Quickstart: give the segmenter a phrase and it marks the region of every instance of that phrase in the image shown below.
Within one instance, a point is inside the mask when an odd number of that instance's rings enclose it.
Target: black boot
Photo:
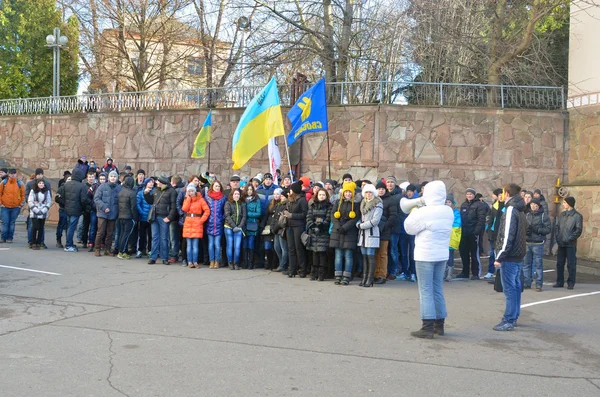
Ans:
[[[273,258],[274,255],[273,250],[266,250],[266,252],[265,252],[267,260],[265,264],[265,270],[269,270],[270,271],[275,268]]]
[[[325,267],[321,266],[320,266],[318,270],[318,281],[324,281],[325,275]]]
[[[414,331],[410,333],[414,337],[420,338],[433,339],[434,335],[434,321],[436,320],[422,320],[422,328],[418,331]]]
[[[375,263],[375,256],[367,256],[368,272],[367,278],[365,282],[364,287],[373,287],[375,268],[376,264]]]
[[[253,270],[254,268],[254,252],[252,249],[248,249],[247,253],[248,257],[248,268],[249,270]]]
[[[248,269],[249,265],[248,258],[248,249],[242,249],[242,258],[243,264],[242,269]]]
[[[62,237],[57,237],[56,248],[64,248],[63,244],[62,243]]]
[[[434,334],[437,335],[443,336],[444,334],[444,327],[445,319],[438,319],[434,320]]]
[[[312,281],[316,281],[318,277],[317,275],[318,273],[319,267],[315,266],[314,262],[311,268],[310,279]]]
[[[359,285],[361,287],[365,285],[367,280],[368,272],[368,257],[365,255],[363,255],[363,265],[362,280]]]
[[[229,262],[229,268],[230,270],[234,270],[234,264],[233,262]]]

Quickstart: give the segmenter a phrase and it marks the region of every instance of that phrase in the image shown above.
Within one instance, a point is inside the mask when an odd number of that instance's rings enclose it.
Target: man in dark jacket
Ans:
[[[461,210],[462,233],[459,249],[463,267],[461,273],[454,279],[468,279],[470,270],[472,275],[470,280],[478,280],[480,275],[480,265],[478,241],[480,235],[485,226],[486,214],[486,209],[481,201],[475,199],[476,191],[472,188],[466,189],[466,199],[461,206]]]
[[[576,201],[574,197],[566,197],[562,204],[563,210],[560,214],[556,223],[555,235],[558,247],[557,256],[557,281],[553,288],[562,288],[564,285],[564,274],[565,260],[567,263],[568,274],[567,285],[568,289],[573,289],[576,281],[576,255],[577,239],[582,235],[583,216],[574,209]]]
[[[527,248],[524,263],[524,288],[527,289],[531,288],[533,273],[537,274],[536,283],[536,291],[541,292],[543,283],[543,260],[544,244],[546,240],[546,236],[551,232],[551,225],[549,216],[543,212],[544,210],[539,199],[533,198],[529,205],[529,212],[526,213],[527,225]]]
[[[71,181],[67,182],[59,188],[58,196],[63,197],[68,227],[65,248],[65,252],[77,252],[78,250],[73,241],[73,238],[78,224],[79,218],[85,210],[88,210],[91,204],[87,194],[87,187],[81,182],[86,176],[78,169],[73,169]]]
[[[74,168],[82,172],[84,174],[82,175],[87,175],[87,173],[89,169],[89,165],[87,159],[88,158],[84,155],[82,155],[77,162],[77,163]]]
[[[169,224],[169,263],[177,263],[180,251],[181,244],[182,238],[182,226],[181,228],[178,221],[179,219],[179,214],[176,210],[176,219],[173,219]],[[171,187],[175,190],[176,198],[177,203],[177,197],[181,192],[185,192],[185,185],[183,182],[181,177],[177,175],[171,176]]]
[[[288,210],[283,211],[284,216],[288,218],[287,240],[288,244],[289,268],[289,276],[295,276],[297,270],[301,278],[306,277],[306,253],[305,248],[301,241],[301,235],[306,229],[306,218],[308,211],[308,204],[305,194],[302,189],[302,181],[297,181],[291,185],[291,190],[294,194],[289,197]]]
[[[402,190],[397,185],[397,179],[393,176],[388,176],[386,179],[386,187],[391,200],[393,201],[396,208],[396,218],[390,226],[390,235],[388,247],[389,258],[388,259],[387,280],[395,280],[399,267],[399,249],[398,251],[400,237],[403,227],[403,219],[400,218],[399,203],[402,196]]]
[[[495,272],[494,264],[495,260],[495,242],[496,244],[497,231],[502,213],[504,208],[504,203],[498,200],[502,193],[502,188],[498,188],[492,191],[492,197],[494,201],[489,211],[486,216],[486,224],[485,229],[486,229],[490,247],[488,267],[487,273],[483,278],[489,280],[492,285]]]
[[[525,207],[524,201],[520,196],[520,187],[512,183],[504,186],[504,195],[505,210],[501,216],[496,243],[496,260],[494,264],[496,268],[501,268],[501,274],[503,290],[506,300],[506,307],[504,315],[500,323],[492,328],[497,331],[513,331],[520,313],[521,297],[521,273],[523,266],[523,259],[526,253],[526,243],[527,223],[524,211]]]
[[[375,277],[374,284],[382,284],[386,283],[388,272],[388,245],[391,239],[392,232],[398,220],[398,203],[388,190],[386,184],[379,182],[376,186],[379,197],[383,203],[383,214],[379,224],[380,234],[380,243],[379,247],[376,251],[376,262]]]
[[[85,185],[87,189],[88,198],[91,204],[90,209],[84,209],[82,231],[82,242],[85,248],[86,244],[89,252],[93,252],[97,229],[97,223],[98,223],[94,201],[94,195],[99,185],[99,184],[96,180],[96,175],[95,170],[89,169],[86,176],[86,181]]]
[[[169,223],[177,220],[177,209],[176,205],[177,193],[170,185],[170,181],[168,175],[162,174],[157,181],[157,188],[151,191],[148,187],[144,191],[144,197],[146,201],[154,206],[154,219],[151,223],[152,233],[152,253],[147,264],[155,264],[160,252],[160,256],[163,264],[168,265],[169,247]]]
[[[125,178],[121,190],[118,195],[118,218],[120,225],[120,240],[118,243],[118,259],[130,259],[130,256],[128,252],[128,243],[135,225],[139,219],[137,207],[137,194],[133,189],[134,182],[133,178],[130,176]]]

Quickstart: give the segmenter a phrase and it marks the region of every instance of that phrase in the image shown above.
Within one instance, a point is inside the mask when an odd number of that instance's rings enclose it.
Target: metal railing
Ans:
[[[333,105],[352,105],[377,104],[460,107],[490,107],[520,109],[539,109],[552,110],[565,109],[565,97],[563,87],[491,85],[444,83],[403,82],[397,81],[370,81],[366,82],[350,82],[330,83],[326,85],[328,104]],[[205,88],[178,90],[89,94],[70,96],[0,100],[0,115],[54,114],[97,112],[144,111],[178,109],[223,108],[245,107],[264,86],[245,86],[239,87]],[[293,87],[289,85],[279,85],[280,100],[283,106],[291,106]]]

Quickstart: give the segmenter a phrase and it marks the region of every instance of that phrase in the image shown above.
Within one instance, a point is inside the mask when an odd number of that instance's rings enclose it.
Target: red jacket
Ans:
[[[204,225],[210,214],[210,210],[208,205],[204,199],[199,195],[192,197],[186,197],[183,204],[182,209],[187,215],[183,227],[183,238],[203,238]]]

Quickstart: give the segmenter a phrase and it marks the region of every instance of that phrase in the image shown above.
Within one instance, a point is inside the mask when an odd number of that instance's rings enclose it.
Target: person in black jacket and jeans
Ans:
[[[67,217],[67,221],[68,227],[65,247],[64,251],[69,252],[77,252],[78,250],[73,241],[73,238],[78,225],[79,217],[83,214],[84,210],[89,210],[92,204],[88,197],[87,190],[87,186],[81,182],[86,177],[81,170],[74,168],[72,175],[72,180],[62,185],[59,189],[58,196],[62,198],[64,204]]]
[[[531,288],[532,280],[534,271],[537,276],[536,281],[536,291],[541,293],[543,284],[543,261],[544,245],[546,240],[546,236],[551,232],[551,224],[549,216],[545,213],[543,208],[539,199],[534,198],[529,202],[530,209],[526,216],[528,226],[527,231],[527,249],[524,264],[524,288],[527,289]]]
[[[118,201],[119,213],[118,217],[121,232],[119,238],[118,247],[118,259],[130,259],[130,256],[128,252],[129,238],[130,240],[135,224],[138,222],[139,218],[137,207],[137,193],[133,190],[134,182],[133,177],[127,176],[122,184],[122,188],[118,195]]]
[[[152,252],[148,264],[155,264],[160,252],[160,256],[163,264],[168,265],[169,247],[169,223],[177,220],[177,209],[176,204],[177,194],[175,190],[171,187],[169,177],[163,173],[157,180],[157,188],[153,190],[146,188],[144,191],[144,200],[155,207],[154,214],[154,219],[151,223],[152,233]]]
[[[520,314],[521,296],[521,274],[523,267],[523,259],[526,253],[526,243],[527,223],[525,213],[526,204],[520,196],[520,187],[512,183],[504,186],[503,197],[499,199],[505,203],[505,209],[500,220],[496,243],[496,259],[494,266],[501,269],[501,277],[503,289],[506,300],[505,313],[500,323],[492,328],[497,331],[512,331],[517,323]]]
[[[297,271],[301,278],[306,277],[306,252],[301,240],[301,235],[306,229],[306,218],[308,211],[308,203],[305,197],[305,194],[302,189],[302,181],[297,181],[290,186],[291,192],[288,198],[288,209],[283,211],[284,216],[288,219],[287,238],[289,261],[288,277],[295,277]]]
[[[557,259],[557,281],[553,288],[562,288],[564,285],[564,273],[565,261],[567,262],[568,274],[567,285],[569,289],[573,289],[576,281],[576,253],[577,239],[581,236],[583,220],[581,214],[577,212],[574,208],[576,201],[574,197],[566,197],[562,204],[563,210],[560,214],[556,226],[555,235],[558,246]]]
[[[486,209],[483,203],[475,198],[476,192],[473,188],[468,188],[466,192],[466,198],[461,207],[462,234],[459,249],[463,267],[461,272],[455,279],[469,279],[469,269],[472,275],[470,280],[478,280],[480,273],[480,265],[478,241],[480,235],[485,226],[486,214]]]

